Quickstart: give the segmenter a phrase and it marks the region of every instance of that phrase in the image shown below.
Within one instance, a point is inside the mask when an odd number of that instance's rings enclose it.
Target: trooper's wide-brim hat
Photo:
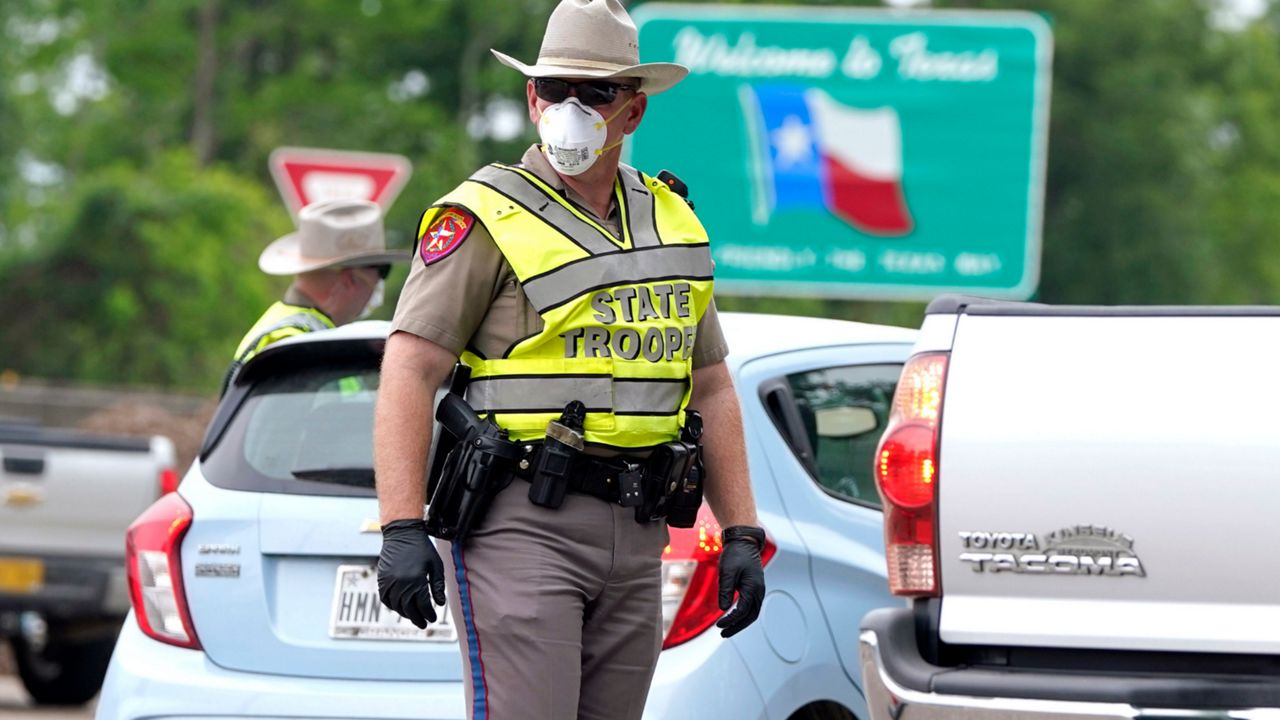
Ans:
[[[259,267],[263,272],[273,275],[289,275],[330,268],[372,266],[407,260],[411,253],[386,249],[382,209],[375,203],[363,200],[331,200],[309,204],[298,213],[298,230],[273,241],[259,256]]]
[[[602,79],[637,78],[641,81],[639,90],[651,96],[671,88],[688,74],[688,68],[674,63],[639,63],[637,28],[618,0],[562,0],[549,18],[536,65],[529,65],[496,50],[490,50],[499,61],[531,78],[550,77]]]

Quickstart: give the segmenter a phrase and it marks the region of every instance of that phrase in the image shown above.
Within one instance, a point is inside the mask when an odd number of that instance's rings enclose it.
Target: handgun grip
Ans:
[[[474,411],[461,396],[453,392],[445,393],[438,405],[436,413],[436,420],[442,424],[443,428],[456,438],[462,438],[466,436],[469,430],[480,422]]]

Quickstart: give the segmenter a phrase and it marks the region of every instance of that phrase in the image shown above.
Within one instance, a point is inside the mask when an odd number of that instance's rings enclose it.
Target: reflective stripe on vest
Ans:
[[[664,184],[622,165],[614,189],[622,226],[618,237],[528,171],[514,166],[492,165],[482,169],[423,214],[424,229],[442,206],[462,206],[481,220],[515,273],[525,293],[544,320],[543,331],[515,343],[501,358],[485,358],[466,350],[461,359],[473,371],[466,397],[475,409],[490,415],[517,440],[539,439],[568,402],[579,399],[588,409],[585,431],[587,442],[629,448],[654,446],[677,438],[690,393],[691,361],[697,325],[712,298],[712,265],[706,233],[684,201]]]
[[[275,302],[259,319],[240,342],[232,362],[224,376],[220,394],[225,394],[246,362],[263,349],[273,343],[291,335],[332,328],[335,327],[327,316],[318,310],[302,306],[291,305],[283,302]],[[283,330],[295,330],[296,332],[280,335]]]
[[[640,275],[655,281],[688,277],[710,280],[712,276],[711,260],[705,244],[661,246],[596,255],[564,265],[523,282],[523,288],[530,301],[540,314],[553,309],[580,295],[583,288],[596,289],[614,286]]]
[[[272,338],[271,335],[285,329],[295,329],[299,332],[316,331],[335,327],[332,321],[318,309],[290,304],[280,301],[270,306],[246,334],[237,348],[234,360],[243,363],[271,343],[284,338],[280,337]],[[263,340],[269,340],[264,346]]]
[[[508,199],[526,211],[536,216],[571,240],[587,253],[600,254],[620,249],[618,243],[607,230],[588,218],[582,212],[564,202],[558,202],[558,194],[552,189],[544,185],[533,176],[513,167],[490,165],[478,170],[469,181],[490,189]]]
[[[550,375],[534,377],[491,376],[475,379],[467,389],[466,398],[473,408],[482,413],[500,412],[504,413],[523,412],[541,413],[560,412],[570,401],[577,400],[583,402],[589,412],[600,412],[637,415],[676,415],[680,410],[688,386],[685,380],[614,378],[608,375]]]

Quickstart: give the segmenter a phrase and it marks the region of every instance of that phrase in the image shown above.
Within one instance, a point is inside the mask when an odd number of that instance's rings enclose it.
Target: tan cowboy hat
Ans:
[[[354,267],[380,265],[409,259],[409,251],[391,251],[386,248],[382,209],[375,203],[363,200],[328,200],[310,204],[301,209],[298,216],[298,230],[271,243],[260,255],[259,266],[263,272],[273,275],[288,275],[328,268]]]
[[[600,78],[640,78],[640,90],[652,96],[672,87],[688,74],[688,67],[673,63],[639,63],[637,29],[619,0],[562,0],[549,17],[537,62],[532,67],[496,50],[490,50],[500,62],[521,72],[528,77]]]

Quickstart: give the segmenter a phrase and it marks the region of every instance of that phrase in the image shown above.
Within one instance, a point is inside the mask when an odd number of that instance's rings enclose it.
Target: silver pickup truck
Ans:
[[[910,606],[876,611],[863,618],[859,649],[872,720],[1058,718],[1280,718],[1280,565],[1280,384],[1273,373],[1280,350],[1280,307],[1061,307],[944,297],[932,303],[897,389],[890,422],[878,448],[877,476],[884,503],[889,584]]]
[[[0,425],[0,641],[11,641],[24,687],[39,704],[76,705],[91,699],[99,690],[117,633],[130,606],[124,561],[124,533],[130,522],[162,494],[176,487],[173,444],[166,438],[118,438],[24,425]]]

